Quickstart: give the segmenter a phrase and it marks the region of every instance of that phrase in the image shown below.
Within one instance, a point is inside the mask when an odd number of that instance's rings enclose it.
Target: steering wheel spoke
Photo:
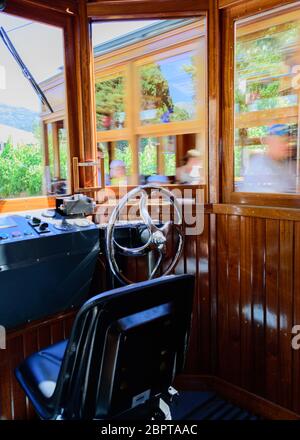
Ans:
[[[121,245],[114,239],[113,240],[113,244],[124,254],[130,256],[139,256],[146,255],[151,249],[151,236],[148,241],[145,245],[138,247],[135,248],[131,248],[125,247]]]
[[[151,233],[158,231],[159,229],[154,223],[152,218],[151,217],[147,208],[148,196],[147,192],[145,190],[141,190],[141,197],[139,205],[140,210],[140,214],[145,224]]]

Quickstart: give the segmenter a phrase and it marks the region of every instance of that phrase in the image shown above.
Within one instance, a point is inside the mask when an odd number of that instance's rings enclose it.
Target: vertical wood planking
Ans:
[[[194,297],[193,308],[192,327],[190,337],[190,346],[191,348],[188,355],[186,369],[187,372],[192,374],[197,372],[199,368],[199,359],[198,355],[199,351],[199,330],[200,308],[200,304],[198,286],[198,280],[196,276],[195,291],[195,295]],[[185,239],[184,262],[185,260],[184,268],[184,272],[195,275],[197,274],[197,262],[196,254],[197,256],[196,238],[195,236],[187,235],[186,234]]]
[[[252,244],[253,250],[253,258],[252,265],[253,269],[252,278],[252,294],[253,298],[252,307],[253,323],[252,321],[254,367],[253,374],[254,382],[253,391],[265,396],[265,313],[265,233],[265,219],[253,218],[252,221],[252,234],[253,240]]]
[[[217,280],[217,245],[216,234],[217,222],[216,215],[210,215],[209,218],[209,271],[210,293],[210,310],[211,346],[211,352],[210,356],[211,366],[210,374],[217,375],[217,346],[218,324],[218,303]]]
[[[42,326],[38,328],[38,350],[40,350],[50,345],[51,343],[51,327],[47,325],[42,325]]]
[[[240,272],[241,294],[241,386],[247,389],[252,389],[253,383],[253,349],[252,326],[252,322],[253,318],[252,313],[252,276],[253,270],[252,266],[253,258],[252,243],[253,239],[252,232],[252,219],[248,217],[241,217],[241,223],[240,227],[241,237]]]
[[[300,361],[300,352],[291,349],[291,333],[293,325],[300,324],[300,279],[298,267],[300,267],[300,223],[296,221],[258,217],[218,213],[216,222],[217,236],[216,250],[217,298],[212,317],[217,319],[218,325],[215,339],[218,346],[218,364],[217,375],[234,384],[238,384],[247,390],[291,410],[300,412],[300,381],[299,377]]]
[[[300,270],[300,222],[295,222],[294,229],[294,287],[293,310],[293,326],[300,325],[300,278],[299,274]],[[296,350],[293,350],[293,404],[292,408],[295,412],[300,413],[300,349]]]
[[[300,222],[240,215],[227,214],[205,215],[205,226],[202,235],[186,237],[185,254],[176,269],[176,273],[190,272],[196,274],[196,293],[194,305],[194,318],[187,372],[197,374],[214,374],[283,406],[300,413],[300,351],[291,350],[291,332],[292,326],[300,323]],[[6,418],[32,418],[33,412],[14,382],[12,369],[26,356],[40,348],[58,340],[62,337],[68,337],[74,316],[68,315],[62,319],[50,321],[27,329],[22,334],[18,333],[10,335],[8,356],[4,351],[0,351],[0,376],[3,383],[0,389],[0,415]]]
[[[211,342],[211,308],[210,285],[209,271],[210,267],[210,261],[209,257],[210,253],[209,245],[210,227],[210,220],[208,215],[205,215],[204,222],[204,230],[202,234],[195,237],[196,245],[196,254],[195,256],[197,267],[196,275],[197,279],[197,287],[198,307],[200,307],[200,317],[198,325],[199,339],[198,370],[203,374],[209,374],[211,371],[211,349],[212,351]]]
[[[279,254],[280,246],[279,223],[277,220],[266,220],[266,324],[265,322],[266,330],[266,394],[273,402],[278,403],[279,401],[279,388],[278,384],[279,370],[279,341],[278,337],[279,327]]]
[[[69,336],[75,313],[68,312],[64,315],[55,316],[44,322],[36,322],[26,326],[22,331],[17,331],[8,333],[7,338],[7,346],[6,350],[0,350],[0,419],[20,420],[36,418],[36,414],[26,398],[25,394],[16,380],[14,374],[15,368],[28,356],[53,342],[64,339]]]
[[[294,235],[293,226],[293,222],[289,221],[280,221],[280,260],[279,283],[279,312],[280,320],[279,345],[280,361],[279,366],[280,370],[279,381],[280,388],[279,392],[280,398],[280,404],[289,408],[292,406],[292,357],[291,336],[291,332],[293,321],[293,249],[293,241]]]
[[[23,361],[24,357],[24,352],[23,335],[21,334],[16,337],[8,341],[8,345],[7,349],[8,351],[9,363],[11,379],[11,389],[12,401],[11,399],[12,407],[12,416],[14,420],[22,420],[26,419],[27,415],[27,410],[26,399],[25,394],[17,382],[14,373],[15,368]]]
[[[221,215],[217,217],[217,264],[218,270],[217,274],[218,286],[218,333],[217,337],[218,351],[218,374],[225,379],[228,377],[229,371],[228,346],[229,348],[228,325],[228,250],[228,215]]]
[[[11,371],[7,353],[8,348],[7,346],[6,350],[0,350],[0,381],[1,379],[0,387],[0,420],[2,419],[7,420],[11,420],[13,415],[12,408],[12,394],[11,375]]]
[[[240,377],[241,373],[240,368],[240,217],[236,216],[230,216],[228,219],[228,276],[228,322],[229,344],[229,348],[230,352],[229,361],[230,364],[228,380],[238,385],[240,384]]]
[[[64,332],[63,323],[61,320],[56,322],[51,325],[50,330],[50,343],[53,344],[58,342],[64,339]]]

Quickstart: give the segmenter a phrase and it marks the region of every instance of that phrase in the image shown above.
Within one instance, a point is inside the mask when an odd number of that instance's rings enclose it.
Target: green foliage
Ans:
[[[117,160],[121,160],[124,162],[126,169],[126,174],[129,175],[131,174],[132,164],[132,154],[130,146],[128,142],[126,141],[118,141],[117,143],[117,147],[115,153],[115,157]]]
[[[154,64],[149,64],[142,67],[140,72],[141,78],[141,86],[142,100],[141,107],[143,110],[154,109],[156,110],[156,117],[150,122],[155,123],[161,122],[161,117],[167,112],[169,112],[169,116],[170,122],[190,120],[190,115],[188,111],[177,106],[173,102],[170,91],[168,81],[164,76],[159,65],[152,63]],[[190,65],[183,65],[182,69],[188,73],[193,78],[194,70],[195,66],[192,64]]]
[[[294,92],[281,85],[285,84],[282,82],[281,75],[285,75],[290,68],[288,59],[293,46],[298,47],[300,36],[300,28],[299,21],[295,21],[284,24],[286,25],[273,26],[260,33],[259,38],[237,39],[236,46],[236,68],[235,95],[236,113],[243,113],[253,111],[260,111],[288,106],[290,97]],[[247,147],[238,145],[235,148],[234,160],[235,176],[241,176],[243,173],[242,167],[244,150],[258,150],[266,148],[262,145],[251,145],[251,138],[263,138],[267,133],[267,126],[244,128],[247,141]],[[236,135],[236,139],[242,143],[242,137],[237,129]]]
[[[164,156],[165,176],[175,176],[176,174],[176,153],[174,152],[169,153],[165,152],[164,155]]]
[[[238,112],[244,112],[249,111],[248,107],[247,98],[250,94],[255,95],[255,99],[260,101],[256,110],[262,110],[271,108],[275,108],[278,104],[277,99],[280,94],[280,80],[274,79],[279,75],[286,72],[285,58],[284,53],[289,45],[297,43],[300,36],[300,27],[298,22],[292,22],[286,25],[284,32],[277,26],[269,27],[258,39],[240,40],[238,39],[236,45],[236,78],[235,101],[238,106]],[[246,90],[240,90],[240,81],[247,81],[246,86]],[[269,78],[268,82],[265,78]],[[263,82],[261,78],[264,78]]]
[[[141,79],[142,105],[142,109],[155,108],[160,110],[162,114],[167,111],[174,111],[174,105],[170,93],[168,81],[164,77],[158,64],[149,64],[142,67],[140,71]]]
[[[150,175],[157,174],[157,138],[142,138],[141,143],[139,154],[139,171],[141,175],[149,176]]]
[[[59,136],[60,156],[60,168],[61,178],[63,179],[67,179],[68,177],[68,145],[66,131],[65,129],[61,129],[60,131],[59,129]]]
[[[124,78],[120,76],[115,78],[111,79],[105,81],[97,82],[95,87],[96,91],[96,109],[97,129],[102,130],[106,129],[104,119],[105,117],[109,117],[115,119],[118,123],[118,118],[120,117],[120,113],[124,112]]]
[[[14,147],[10,141],[8,141],[0,155],[0,197],[7,198],[26,196],[36,196],[42,194],[42,181],[43,177],[42,156],[42,151],[40,145],[26,145]]]
[[[150,176],[158,173],[157,165],[158,161],[158,149],[157,151],[158,143],[158,139],[154,137],[155,138],[142,138],[140,147],[139,156],[139,171],[141,175]],[[163,152],[164,158],[164,167],[166,176],[174,176],[176,173],[176,152]]]

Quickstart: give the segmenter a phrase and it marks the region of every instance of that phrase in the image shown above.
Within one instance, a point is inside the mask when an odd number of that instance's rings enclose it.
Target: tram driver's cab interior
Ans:
[[[300,261],[300,169],[299,114],[300,14],[299,2],[249,0],[246,4],[239,0],[173,2],[58,0],[0,0],[0,420],[103,421],[171,421],[300,419],[300,384],[297,373],[299,366],[300,283],[297,268]]]

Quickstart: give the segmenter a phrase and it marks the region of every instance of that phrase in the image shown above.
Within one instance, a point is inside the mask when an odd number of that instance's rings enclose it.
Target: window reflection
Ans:
[[[46,143],[47,141],[47,153],[45,158],[46,166],[46,178],[45,176],[46,184],[47,194],[51,195],[55,194],[59,195],[68,193],[68,152],[67,132],[64,126],[64,121],[57,121],[50,124],[46,124],[47,136]]]
[[[165,184],[173,182],[176,174],[176,136],[166,136],[162,137],[149,137],[140,139],[139,150],[139,165],[140,183],[156,183]]]
[[[98,158],[99,161],[103,153],[104,155],[105,182],[106,186],[130,185],[132,182],[131,178],[132,174],[132,153],[130,145],[128,141],[117,141],[115,142],[99,142],[97,146]],[[100,184],[101,180],[100,174],[98,178]]]
[[[145,21],[143,31],[137,29],[129,34],[122,35],[122,26],[136,26],[130,22],[114,22],[114,28],[118,33],[118,38],[101,42],[102,38],[103,23],[93,23],[93,29],[97,34],[98,44],[94,49],[96,73],[95,94],[96,92],[98,158],[105,162],[105,185],[123,184],[132,185],[151,183],[165,184],[182,183],[205,183],[206,115],[206,28],[205,19],[187,19],[158,21],[154,23]],[[198,150],[199,158],[188,158],[188,150]]]
[[[299,160],[300,156],[298,127],[299,109],[300,34],[300,19],[291,19],[291,12],[277,13],[272,12],[264,17],[258,16],[252,21],[241,21],[236,24],[235,69],[235,187],[236,191],[271,193],[292,193],[299,192]],[[259,29],[256,27],[259,19]]]
[[[63,77],[64,73],[64,43],[63,30],[59,28],[1,12],[0,17],[0,24],[11,43],[9,51],[1,37],[0,42],[0,183],[0,198],[12,198],[38,196],[49,194],[61,194],[68,191],[67,147],[67,137],[62,119],[66,119],[65,111],[66,105],[65,86]],[[39,87],[53,111],[60,115],[54,117],[49,108],[41,98]],[[52,89],[54,83],[57,90]]]
[[[140,67],[141,105],[140,118],[142,125],[158,123],[167,123],[177,121],[186,121],[196,119],[196,55],[191,52],[185,53],[144,65]]]
[[[96,82],[96,108],[97,130],[104,131],[108,130],[121,129],[125,128],[125,109],[124,104],[125,82],[124,78],[121,76],[117,76],[117,77]]]

